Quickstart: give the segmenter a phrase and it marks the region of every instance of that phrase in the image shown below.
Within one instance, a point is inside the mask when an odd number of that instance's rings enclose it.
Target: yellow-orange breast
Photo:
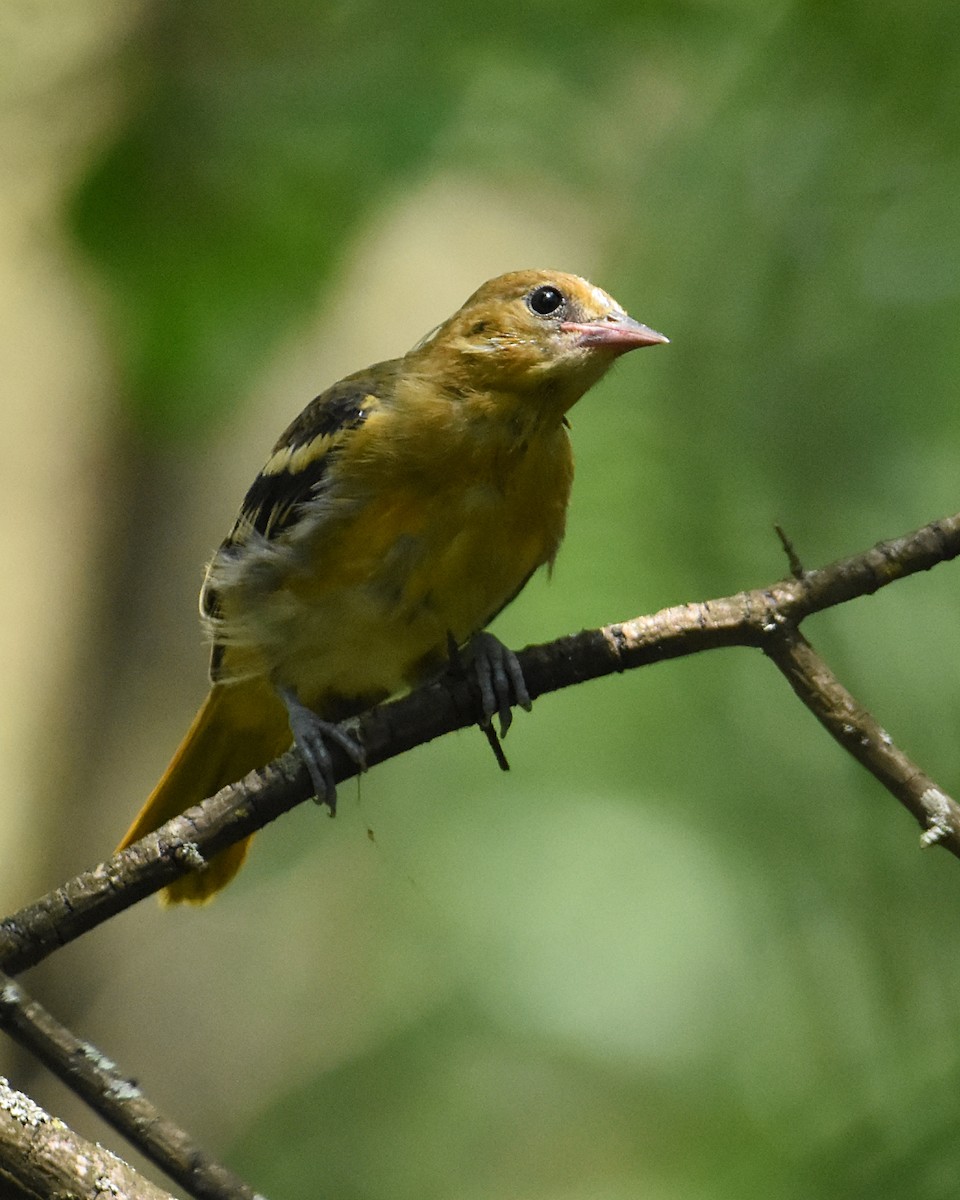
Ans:
[[[247,545],[245,569],[237,573],[237,587],[217,585],[223,604],[228,646],[225,662],[238,674],[262,673],[281,684],[295,687],[303,701],[322,712],[332,698],[387,696],[417,682],[446,659],[449,634],[462,644],[508,602],[535,569],[553,559],[562,537],[573,471],[569,440],[558,416],[548,421],[520,405],[505,412],[503,398],[466,400],[458,404],[428,393],[404,395],[401,389],[396,401],[373,413],[343,448],[328,490],[298,519],[296,531],[282,547]]]

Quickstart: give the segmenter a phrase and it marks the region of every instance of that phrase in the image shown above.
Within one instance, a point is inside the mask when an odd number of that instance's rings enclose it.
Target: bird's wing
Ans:
[[[392,391],[395,363],[383,363],[336,383],[312,401],[281,435],[264,467],[247,491],[235,524],[209,565],[200,596],[200,614],[212,646],[210,671],[212,680],[221,678],[227,630],[221,588],[245,564],[264,560],[264,550],[272,544],[278,548],[294,533],[306,508],[324,492],[335,473],[335,462],[350,439]]]
[[[390,374],[374,367],[370,372],[342,380],[314,399],[291,424],[277,442],[270,457],[246,494],[233,530],[220,548],[224,551],[243,543],[255,532],[268,539],[276,539],[297,522],[303,506],[317,496],[328,482],[332,465],[352,435],[379,406]]]

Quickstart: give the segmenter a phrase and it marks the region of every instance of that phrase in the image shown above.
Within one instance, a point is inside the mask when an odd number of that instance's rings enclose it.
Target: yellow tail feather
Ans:
[[[214,684],[165,772],[117,848],[121,850],[199,802],[285,751],[292,742],[286,711],[272,687],[265,680],[255,679],[231,684]],[[247,838],[212,857],[204,871],[192,872],[166,887],[160,897],[164,904],[184,902],[199,904],[206,902],[232,879],[246,858],[251,838]]]

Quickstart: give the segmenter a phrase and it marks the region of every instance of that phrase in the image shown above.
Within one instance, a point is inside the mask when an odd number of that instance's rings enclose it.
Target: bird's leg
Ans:
[[[336,785],[333,776],[333,763],[329,748],[329,742],[336,743],[360,770],[366,770],[366,761],[363,747],[357,739],[334,722],[324,720],[300,701],[293,687],[277,687],[277,691],[286,708],[295,744],[309,772],[315,791],[316,803],[328,805],[332,816],[336,810]]]

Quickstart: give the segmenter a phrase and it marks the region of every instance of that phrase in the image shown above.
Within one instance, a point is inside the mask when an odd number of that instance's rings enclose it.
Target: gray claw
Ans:
[[[324,720],[300,701],[293,688],[277,688],[278,693],[287,709],[290,726],[294,741],[309,772],[318,804],[327,804],[332,816],[336,810],[336,785],[333,775],[333,763],[329,748],[329,742],[336,743],[361,770],[367,769],[363,747],[356,738],[335,723]]]
[[[501,737],[505,735],[512,722],[512,705],[516,704],[528,711],[531,707],[531,702],[517,655],[491,634],[484,631],[474,635],[469,644],[481,697],[482,724],[489,724],[495,714],[499,717]]]

